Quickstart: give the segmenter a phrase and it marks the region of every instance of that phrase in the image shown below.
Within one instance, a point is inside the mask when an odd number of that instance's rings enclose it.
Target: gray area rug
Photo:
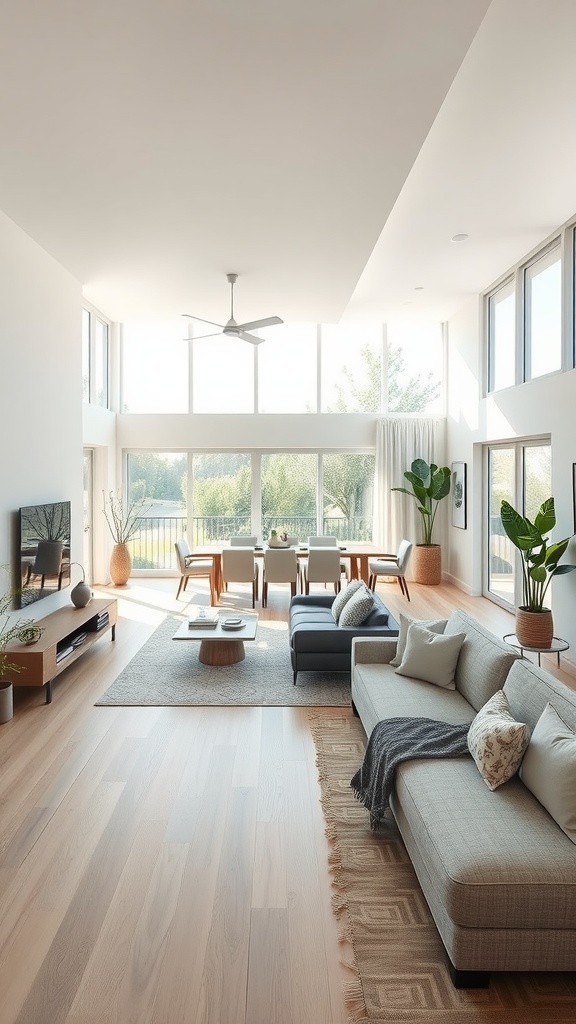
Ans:
[[[319,706],[350,706],[350,676],[346,673],[322,672],[299,672],[297,685],[293,686],[287,623],[276,621],[259,621],[255,641],[245,643],[246,659],[236,665],[217,667],[204,665],[198,661],[199,642],[173,641],[172,637],[182,620],[169,615],[161,624],[95,705],[154,706],[194,705]]]

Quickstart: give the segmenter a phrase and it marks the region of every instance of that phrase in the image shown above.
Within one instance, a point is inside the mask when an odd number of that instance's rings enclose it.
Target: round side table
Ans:
[[[519,649],[521,654],[525,651],[538,654],[538,666],[541,667],[541,655],[546,654],[555,653],[557,657],[557,663],[560,667],[560,653],[568,650],[570,645],[566,640],[553,636],[551,645],[548,647],[529,647],[521,644],[515,634],[510,633],[503,636],[503,640],[510,645]]]

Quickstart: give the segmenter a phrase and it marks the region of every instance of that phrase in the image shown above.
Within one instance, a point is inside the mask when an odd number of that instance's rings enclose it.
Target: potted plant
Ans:
[[[393,487],[392,490],[409,495],[415,499],[421,519],[422,539],[420,543],[415,545],[413,563],[415,582],[437,586],[441,581],[441,547],[433,542],[433,530],[439,503],[449,494],[451,483],[451,470],[448,466],[440,467],[432,463],[428,464],[424,459],[418,459],[412,462],[410,470],[404,471],[404,476],[411,486],[411,490],[405,487]]]
[[[571,536],[554,543],[549,543],[549,534],[556,524],[554,499],[550,497],[541,506],[533,522],[521,515],[506,501],[502,499],[500,515],[502,524],[506,534],[512,543],[522,553],[523,603],[516,611],[516,635],[520,644],[527,647],[544,648],[551,645],[553,636],[553,621],[551,609],[546,607],[544,603],[547,592],[553,577],[575,571],[576,565],[566,563],[558,564],[566,551]]]
[[[11,660],[10,655],[6,650],[9,643],[13,641],[18,641],[26,644],[37,641],[43,632],[43,628],[39,626],[31,619],[14,619],[9,613],[9,609],[13,606],[17,592],[10,585],[0,598],[0,724],[12,719],[13,697],[11,675],[20,671],[20,667]],[[4,572],[9,573],[4,565]]]
[[[113,583],[118,586],[126,584],[130,576],[132,565],[132,559],[127,544],[140,527],[140,520],[150,508],[150,504],[144,505],[143,501],[134,500],[125,505],[121,492],[110,491],[107,499],[103,496],[103,512],[114,543],[110,559],[110,573]]]

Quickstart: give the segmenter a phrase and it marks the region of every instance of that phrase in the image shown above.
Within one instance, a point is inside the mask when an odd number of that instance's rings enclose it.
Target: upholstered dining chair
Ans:
[[[341,574],[342,570],[339,550],[336,546],[324,547],[311,546],[308,552],[308,557],[303,566],[302,572],[303,588],[305,594],[309,594],[310,583],[333,583],[335,593],[339,592],[341,584]]]
[[[213,558],[192,554],[185,539],[179,539],[175,544],[178,567],[181,574],[177,594],[177,600],[181,592],[185,591],[189,577],[208,577],[210,584],[210,590],[211,604],[217,604],[217,599],[215,587]]]
[[[318,535],[308,537],[308,548],[315,547],[337,547],[337,538],[334,536],[325,536]],[[341,574],[347,577],[350,566],[350,562],[340,561],[340,570]]]
[[[405,574],[411,555],[413,544],[404,538],[399,545],[396,555],[391,554],[378,559],[369,560],[369,588],[374,590],[379,576],[396,578],[404,595],[410,602],[410,597]]]
[[[291,583],[291,597],[296,595],[299,572],[297,553],[294,547],[288,548],[268,548],[264,550],[263,561],[262,600],[262,607],[267,607],[268,583]]]
[[[251,547],[255,547],[257,543],[257,536],[238,535],[230,538],[230,546],[233,547],[246,546]]]
[[[222,578],[224,589],[228,591],[228,583],[252,583],[252,607],[254,609],[258,594],[259,567],[254,555],[254,547],[240,546],[222,548]]]

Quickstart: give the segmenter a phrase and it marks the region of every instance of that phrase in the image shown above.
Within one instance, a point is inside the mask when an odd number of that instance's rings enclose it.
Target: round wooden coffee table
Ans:
[[[218,624],[215,628],[189,628],[187,619],[183,621],[174,635],[173,640],[201,641],[198,658],[202,664],[219,667],[237,663],[245,659],[245,651],[244,642],[255,640],[258,618],[256,614],[242,615],[243,623],[241,629],[229,630],[223,628],[222,623],[230,614],[223,609]]]

